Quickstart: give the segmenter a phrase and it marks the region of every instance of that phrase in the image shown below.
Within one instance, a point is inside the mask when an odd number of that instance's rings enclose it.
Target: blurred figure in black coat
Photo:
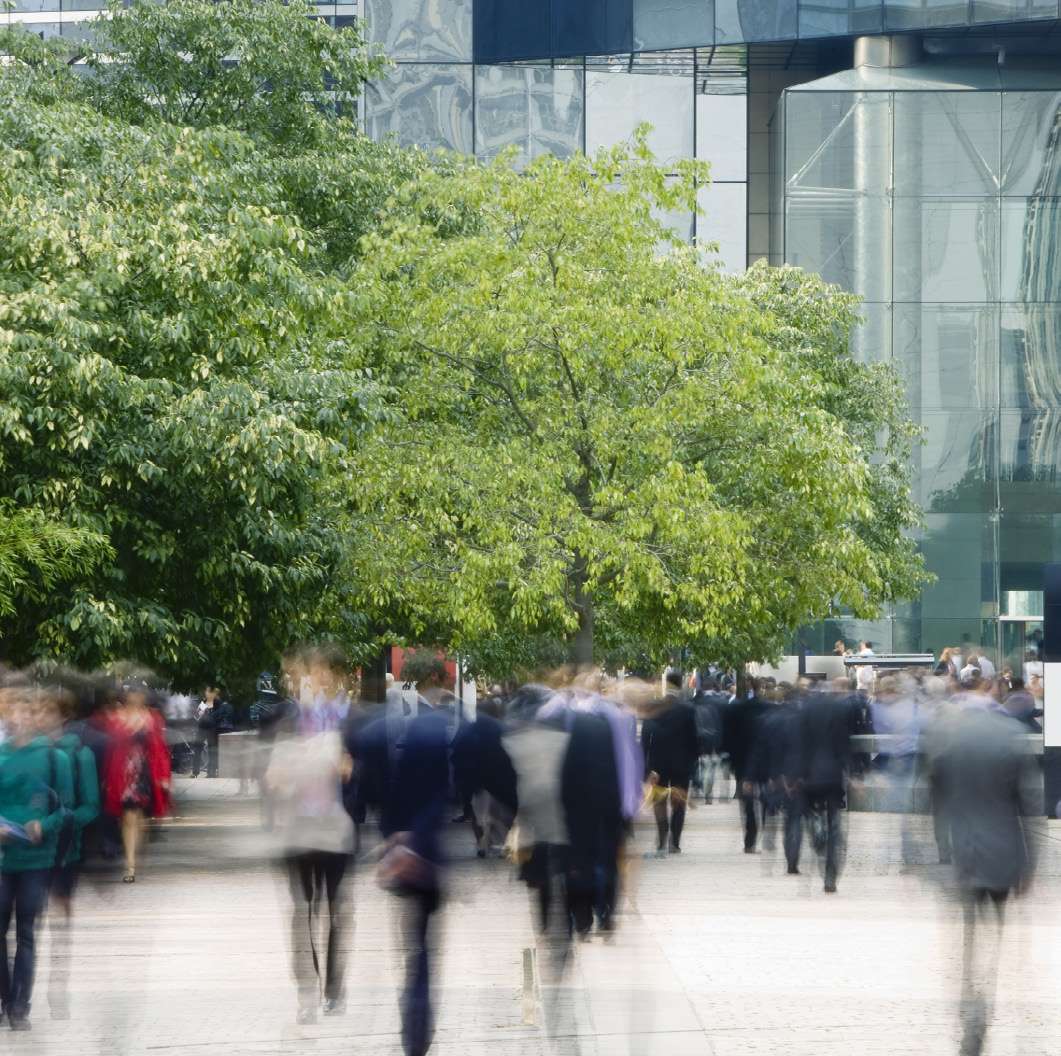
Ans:
[[[1036,792],[1036,764],[1025,740],[1026,727],[1003,713],[974,706],[963,709],[948,726],[949,742],[935,761],[948,800],[947,813],[950,824],[953,860],[962,895],[964,919],[964,955],[960,1013],[964,1030],[960,1051],[963,1056],[978,1056],[992,1013],[1005,904],[1011,893],[1023,893],[1031,882],[1036,856],[1035,840],[1022,819],[1041,813],[1042,802]]]
[[[692,706],[676,696],[683,680],[680,672],[668,671],[666,679],[669,692],[655,704],[651,716],[645,719],[642,726],[642,742],[647,780],[659,790],[664,790],[653,805],[658,831],[657,855],[661,857],[668,845],[671,853],[679,853],[689,787],[699,756],[699,749],[696,717]],[[668,800],[670,804],[670,817],[668,822]]]
[[[859,707],[857,699],[838,691],[810,692],[804,699],[801,715],[799,770],[794,784],[803,795],[807,820],[811,826],[816,849],[823,860],[824,890],[833,894],[842,864],[845,845],[842,815],[852,764],[850,739],[858,725]]]
[[[744,833],[744,853],[755,853],[759,830],[758,812],[761,801],[762,784],[767,776],[764,770],[764,755],[758,742],[763,730],[761,719],[771,705],[759,697],[757,680],[751,679],[752,696],[744,699],[735,699],[726,708],[724,714],[724,743],[728,752],[740,802]]]

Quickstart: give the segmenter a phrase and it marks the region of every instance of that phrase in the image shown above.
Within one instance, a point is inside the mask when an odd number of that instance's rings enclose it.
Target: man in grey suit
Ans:
[[[952,855],[962,895],[964,918],[964,957],[960,1012],[963,1028],[961,1056],[978,1056],[992,1012],[1005,905],[1010,893],[1019,894],[1028,888],[1035,864],[1035,842],[1023,819],[1041,812],[1035,785],[1035,760],[1027,747],[1023,726],[1003,713],[980,708],[974,695],[965,697],[972,704],[957,715],[949,730],[949,742],[937,761],[946,794],[953,846]]]

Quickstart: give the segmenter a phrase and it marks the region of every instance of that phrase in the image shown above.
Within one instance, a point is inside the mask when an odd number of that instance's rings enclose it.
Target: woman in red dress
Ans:
[[[149,706],[146,693],[137,689],[123,690],[105,725],[110,744],[104,766],[104,785],[103,808],[108,814],[120,818],[125,861],[124,883],[134,882],[136,874],[136,854],[142,835],[145,816],[163,817],[170,807],[170,759],[164,736],[161,716]]]

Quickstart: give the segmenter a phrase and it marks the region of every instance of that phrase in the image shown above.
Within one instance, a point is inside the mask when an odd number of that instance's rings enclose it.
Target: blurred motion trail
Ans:
[[[960,906],[941,865],[916,866],[904,872],[875,853],[896,818],[877,814],[851,814],[846,878],[839,895],[825,895],[812,861],[796,876],[787,876],[781,847],[745,856],[735,801],[690,810],[681,856],[644,861],[655,834],[651,819],[639,820],[630,858],[633,899],[624,898],[615,936],[578,943],[564,984],[572,1033],[548,1048],[537,994],[525,992],[524,978],[541,978],[535,943],[527,892],[505,861],[477,859],[470,825],[450,825],[445,833],[450,864],[438,943],[436,1052],[443,1056],[632,1056],[767,1053],[788,1056],[888,1056],[954,1053],[958,1038],[954,1011],[961,974]],[[91,860],[83,873],[69,940],[69,1019],[52,1018],[52,1008],[62,1008],[64,934],[51,913],[41,928],[32,1033],[2,1032],[5,1052],[91,1054],[397,1054],[401,1051],[397,999],[403,969],[395,947],[394,901],[374,883],[372,849],[379,839],[372,821],[362,828],[362,851],[349,882],[355,923],[348,936],[347,1013],[298,1027],[287,945],[290,896],[270,835],[260,829],[257,798],[239,795],[237,780],[174,779],[177,815],[145,850],[135,884],[122,885],[120,864]],[[1002,950],[995,1020],[984,1051],[992,1056],[1055,1054],[1061,1034],[1061,1011],[1055,998],[1061,918],[1054,898],[1061,869],[1061,822],[1033,822],[1040,835],[1041,862],[1032,893],[1011,904]],[[914,817],[915,835],[931,850],[931,820]]]

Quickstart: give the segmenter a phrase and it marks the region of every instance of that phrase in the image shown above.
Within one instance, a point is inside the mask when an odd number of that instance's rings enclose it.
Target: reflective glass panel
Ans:
[[[856,307],[857,314],[865,321],[853,329],[850,339],[851,354],[857,361],[868,363],[890,361],[893,357],[892,324],[893,310],[891,304],[865,301]]]
[[[633,0],[633,47],[638,51],[655,49],[707,45],[714,42],[714,12],[712,0]]]
[[[383,44],[388,58],[398,61],[472,61],[472,0],[366,0],[365,15],[369,28],[368,39]]]
[[[837,284],[872,301],[887,301],[891,299],[891,267],[889,238],[891,202],[889,198],[869,198],[840,191],[830,196],[801,193],[787,197],[784,254],[786,261],[821,275],[825,281]]]
[[[472,153],[472,67],[461,65],[433,65],[404,64],[389,69],[384,77],[367,85],[365,94],[366,132],[373,139],[382,139],[393,132],[401,146],[417,146],[428,151],[443,147],[463,153]]]
[[[1000,309],[996,306],[943,306],[932,304],[896,304],[895,309],[894,363],[907,382],[908,397],[912,406],[927,409],[992,408],[997,402],[999,360],[999,329]]]
[[[920,417],[925,430],[925,444],[914,449],[912,460],[915,467],[914,493],[926,513],[969,513],[994,508],[994,479],[998,434],[997,416],[995,412],[976,409],[957,409],[952,411],[924,411]]]
[[[797,31],[797,0],[715,0],[715,42],[721,44],[745,41],[761,41],[795,39]]]
[[[969,3],[965,0],[885,0],[884,22],[885,30],[896,29],[909,29],[926,27],[967,24],[969,17]]]
[[[1042,18],[1047,17],[1056,18],[1058,9],[1057,0],[972,0],[972,12],[971,19],[973,23]]]
[[[1000,420],[1000,491],[1003,508],[1011,512],[1061,512],[1061,409],[1056,408],[1047,410],[1003,411]]]
[[[1061,198],[1005,198],[1002,204],[1002,298],[1008,301],[1029,302],[1061,302],[1061,260],[1058,256],[1061,215]]]
[[[901,92],[895,92],[895,194],[902,196],[937,195],[996,195],[999,189],[1000,115],[1000,95],[994,92]]]
[[[696,155],[699,160],[709,161],[711,165],[711,177],[713,181],[745,181],[747,177],[747,95],[698,94],[695,101],[696,113]]]
[[[950,625],[946,632],[951,638],[938,647],[958,647],[966,630],[959,631],[953,622],[959,619],[976,620],[995,614],[995,563],[997,559],[997,526],[990,513],[979,512],[927,515],[921,546],[927,568],[937,576],[937,582],[924,586],[921,596],[921,613],[925,621],[946,620]]]
[[[719,261],[726,272],[737,272],[745,269],[747,254],[746,217],[746,185],[742,183],[716,183],[698,190],[698,202],[704,214],[696,218],[696,230],[698,238],[703,242],[718,242],[718,252],[709,254],[706,259]]]
[[[60,0],[14,0],[11,10],[15,12],[31,12],[54,11],[60,10]],[[43,32],[43,28],[38,30],[31,24],[26,24],[27,30],[37,33]],[[12,21],[18,21],[17,17]]]
[[[1061,92],[1026,91],[1002,93],[1002,190],[1007,195],[1061,195]]]
[[[609,71],[586,71],[586,131],[587,153],[593,153],[601,146],[609,147],[629,139],[640,122],[647,122],[654,125],[647,142],[658,160],[665,163],[693,156],[693,131],[694,81],[691,76],[658,74],[641,74]]]
[[[476,154],[483,159],[494,157],[502,148],[515,145],[519,150],[521,163],[546,153],[566,157],[583,148],[583,74],[581,70],[551,69],[547,67],[509,67],[489,66],[476,68]]]
[[[881,0],[801,0],[799,7],[799,37],[816,37],[854,33],[879,33],[883,24],[883,5]]]
[[[997,198],[969,201],[896,198],[893,255],[895,274],[895,299],[906,301],[956,302],[961,303],[999,300],[999,210]]]
[[[892,93],[846,93],[796,91],[787,96],[785,109],[786,181],[789,188],[845,188],[875,195],[888,193],[891,183]]]
[[[1002,405],[1006,407],[1027,408],[1061,407],[1061,305],[1030,304],[1005,308],[1002,313],[1000,346],[1001,354],[1000,384]]]

